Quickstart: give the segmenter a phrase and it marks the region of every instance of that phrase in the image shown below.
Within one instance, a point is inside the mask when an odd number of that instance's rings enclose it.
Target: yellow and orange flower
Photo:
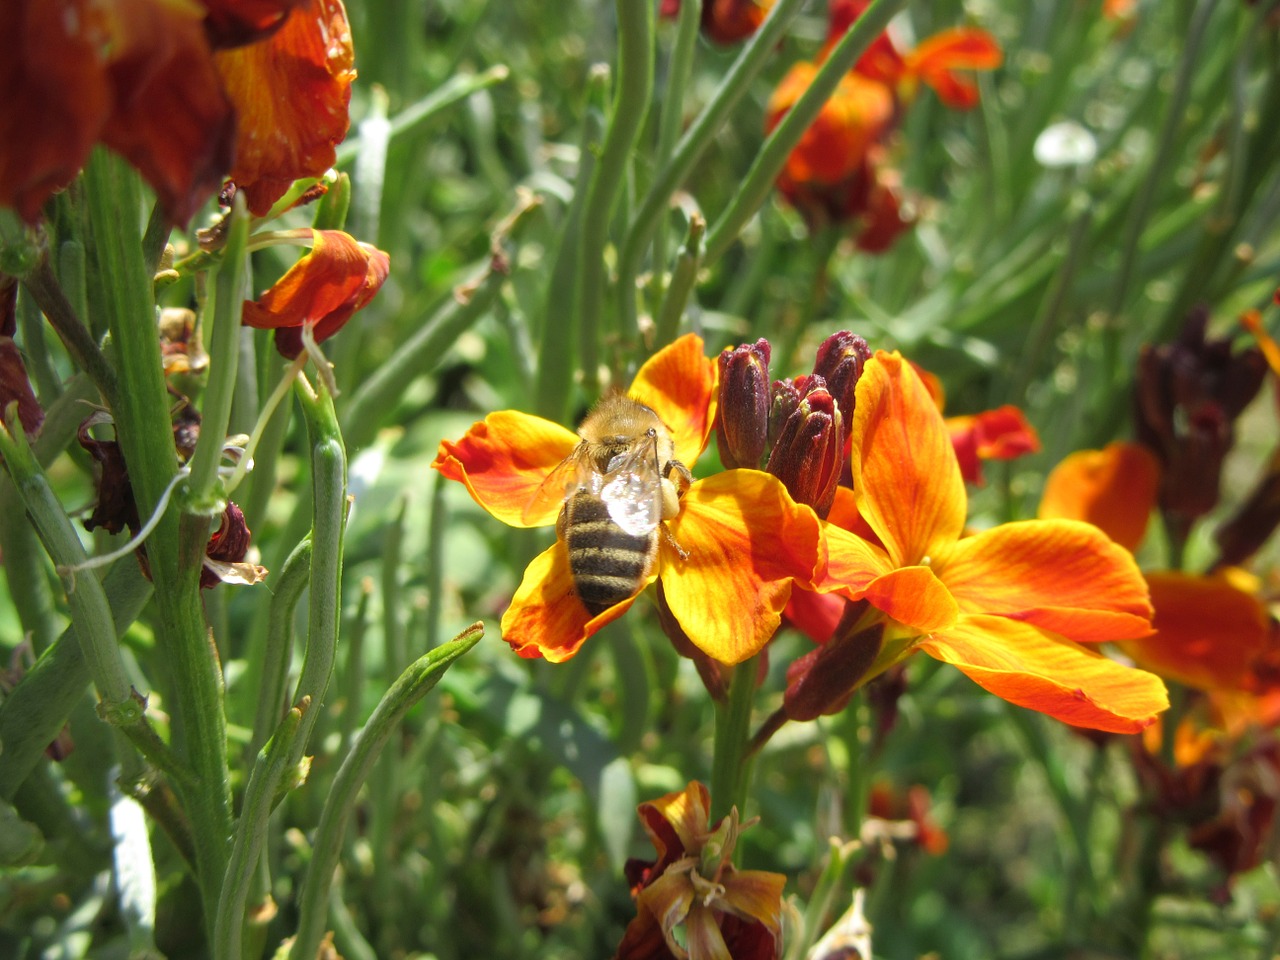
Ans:
[[[721,960],[776,960],[781,950],[784,875],[755,870],[738,870],[731,861],[741,829],[736,809],[714,827],[710,824],[709,792],[703,784],[691,781],[685,789],[639,805],[638,814],[658,854],[655,862],[629,861],[625,867],[637,904],[637,917],[630,921],[614,960]]]
[[[71,181],[99,141],[124,156],[150,184],[171,222],[185,224],[230,173],[255,214],[264,214],[295,178],[321,175],[334,161],[333,147],[346,133],[352,47],[341,0],[10,0],[0,6],[0,32],[7,40],[7,54],[0,63],[0,82],[7,93],[0,107],[0,139],[25,146],[0,155],[0,205],[13,207],[24,219],[34,222],[47,198]]]
[[[695,481],[682,498],[680,514],[666,523],[671,537],[659,537],[658,561],[648,581],[660,578],[667,607],[687,636],[706,654],[723,663],[737,663],[757,653],[775,633],[795,581],[811,582],[823,563],[820,523],[811,509],[794,503],[779,480],[758,470],[740,468]],[[542,482],[579,443],[579,437],[559,424],[516,411],[499,411],[473,426],[458,442],[443,441],[432,466],[466,486],[472,497],[494,517],[517,528],[554,524],[560,504],[527,513]],[[634,596],[592,617],[575,594],[565,545],[559,539],[530,563],[502,621],[503,638],[521,655],[559,662],[572,657],[587,638],[630,608]],[[672,432],[677,459],[692,467],[712,430],[718,373],[716,360],[705,358],[701,339],[690,333],[657,353],[639,370],[628,394],[653,409]]]
[[[343,231],[304,228],[271,234],[271,242],[312,242],[312,249],[295,263],[274,285],[255,301],[245,301],[241,321],[249,327],[276,330],[276,346],[283,355],[292,359],[303,350],[302,331],[309,327],[313,340],[318,343],[338,332],[356,311],[364,307],[380,289],[389,272],[389,255],[367,243],[358,242]]]
[[[1151,606],[1144,581],[1130,554],[1091,524],[1064,520],[1034,520],[1007,524],[965,537],[966,494],[946,424],[919,376],[899,355],[880,352],[868,363],[858,384],[850,456],[853,497],[838,498],[825,531],[829,554],[828,576],[822,587],[852,600],[865,599],[892,621],[877,669],[882,669],[918,650],[958,667],[982,687],[1014,703],[1040,711],[1074,725],[1118,732],[1135,732],[1147,726],[1168,703],[1160,678],[1121,665],[1077,644],[1137,638],[1150,632]]]

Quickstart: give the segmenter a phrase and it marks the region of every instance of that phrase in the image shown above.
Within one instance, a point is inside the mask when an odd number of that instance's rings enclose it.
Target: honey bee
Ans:
[[[581,441],[540,486],[525,512],[527,518],[555,501],[563,502],[556,524],[557,536],[566,544],[571,575],[578,598],[592,616],[635,595],[649,576],[657,559],[660,533],[668,537],[676,551],[684,555],[663,524],[679,512],[679,501],[693,480],[687,466],[674,458],[675,446],[668,428],[651,408],[620,393],[604,397],[585,417],[577,431]]]

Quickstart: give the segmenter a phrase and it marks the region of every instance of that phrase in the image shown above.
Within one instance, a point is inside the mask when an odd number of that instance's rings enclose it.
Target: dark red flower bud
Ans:
[[[857,632],[839,628],[831,640],[792,663],[788,670],[788,682],[784,697],[784,710],[789,720],[808,721],[820,716],[837,713],[844,708],[853,692],[857,689],[879,653],[883,639],[884,623],[879,622]]]
[[[871,354],[868,344],[863,338],[848,331],[839,331],[826,339],[818,349],[814,366],[814,374],[822,377],[838,406],[846,431],[851,428],[855,406],[855,389],[864,367]]]
[[[842,419],[835,402],[825,387],[818,387],[805,394],[781,428],[767,465],[767,471],[780,479],[796,502],[809,505],[824,519],[833,504],[843,465],[843,436]]]
[[[758,467],[767,443],[771,401],[770,394],[769,365],[771,354],[770,344],[762,337],[754,345],[745,344],[733,349],[726,349],[719,355],[719,400],[716,424],[717,442],[721,460],[726,469]]]
[[[1219,483],[1223,461],[1234,440],[1234,421],[1259,391],[1268,366],[1256,346],[1234,353],[1229,339],[1207,340],[1205,335],[1209,317],[1207,309],[1199,308],[1189,314],[1179,337],[1174,343],[1145,347],[1139,359],[1135,398],[1137,438],[1155,453],[1163,465],[1159,504],[1164,513],[1184,526],[1213,509],[1219,499]]]

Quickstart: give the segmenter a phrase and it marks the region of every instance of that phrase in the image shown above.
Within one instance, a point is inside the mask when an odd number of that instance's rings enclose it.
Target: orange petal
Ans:
[[[906,57],[907,71],[917,76],[933,89],[948,106],[959,109],[969,109],[978,103],[978,89],[972,82],[955,75],[954,70],[988,70],[998,68],[1002,62],[1002,51],[995,39],[982,29],[960,27],[942,31],[926,39]]]
[[[961,536],[967,504],[958,463],[940,412],[918,375],[899,355],[881,351],[867,363],[857,387],[850,462],[859,511],[884,544],[895,566],[913,565],[945,548]]]
[[[947,588],[927,566],[910,566],[897,569],[871,582],[862,597],[897,622],[926,633],[947,628],[954,624],[959,612],[958,604]]]
[[[243,45],[269,36],[282,26],[291,11],[306,0],[201,0],[201,5],[206,8],[205,29],[214,48],[223,49]]]
[[[1146,576],[1155,610],[1154,634],[1121,645],[1123,650],[1141,666],[1163,676],[1200,689],[1243,689],[1250,683],[1253,664],[1266,652],[1270,638],[1270,617],[1266,606],[1251,594],[1241,590],[1222,577],[1195,576],[1176,572],[1161,572]]]
[[[705,356],[703,342],[696,334],[686,334],[653,355],[638,371],[627,394],[653,409],[670,430],[675,444],[676,458],[690,468],[704,449],[714,422],[718,377],[717,360]]]
[[[934,570],[959,603],[962,612],[998,615],[1031,623],[1078,642],[1099,642],[1145,636],[1150,630],[1151,609],[1146,584],[1131,555],[1091,524],[1065,520],[1034,520],[1004,524],[961,541],[934,565]]]
[[[352,36],[341,0],[308,0],[266,41],[216,54],[214,62],[239,116],[238,144],[229,179],[245,194],[251,213],[264,216],[297,178],[321,176],[336,160],[335,146],[343,140],[348,130],[350,86],[355,77]]]
[[[300,237],[310,233],[313,243],[312,249],[298,260],[278,281],[257,300],[244,302],[242,317],[243,324],[260,329],[273,329],[311,325],[317,341],[323,340],[339,330],[356,310],[365,305],[377,291],[387,276],[389,265],[389,255],[336,230],[304,230],[296,232]]]
[[[1150,514],[1154,506],[1159,482],[1159,464],[1146,447],[1134,443],[1116,442],[1099,451],[1090,450],[1073,452],[1054,468],[1047,478],[1038,513],[1039,517],[1082,520],[1098,526],[1118,543],[1134,552],[1142,541]]]
[[[543,481],[577,446],[580,438],[559,424],[517,411],[499,411],[474,424],[458,442],[442,441],[432,466],[450,479],[464,483],[475,501],[497,519],[514,527],[543,526],[555,522],[562,501],[550,501],[536,512],[526,513]]]
[[[685,789],[669,793],[657,799],[641,803],[636,810],[646,831],[656,846],[660,862],[670,853],[677,859],[686,852],[701,846],[704,836],[708,832],[709,802],[709,788],[697,781],[690,781]],[[679,849],[675,851],[673,839],[666,835],[668,828],[674,835],[674,841],[678,841]]]
[[[819,588],[823,593],[837,591],[851,599],[860,599],[867,588],[875,580],[894,570],[894,564],[883,548],[858,535],[828,523],[823,529],[827,550],[827,564],[824,575],[819,584]]]
[[[733,665],[757,654],[775,633],[791,592],[793,579],[810,584],[824,561],[819,521],[811,509],[794,503],[779,480],[760,471],[740,469],[724,472],[694,483],[684,497],[680,514],[667,524],[672,537],[688,557],[683,560],[663,537],[660,543],[662,585],[667,605],[690,640],[713,659]]]
[[[502,636],[521,657],[543,658],[551,662],[562,662],[572,657],[588,637],[626,612],[634,601],[634,597],[613,606],[592,618],[577,596],[569,569],[567,549],[558,538],[553,545],[535,558],[526,569],[522,581],[501,621]]]
[[[741,918],[754,920],[764,925],[776,938],[781,936],[782,924],[782,896],[786,881],[786,875],[757,870],[741,870],[723,876],[724,892],[715,905],[724,907]]]
[[[998,617],[964,615],[954,627],[919,644],[921,650],[938,659],[956,666],[983,688],[1015,704],[1047,714],[1072,725],[1120,733],[1135,733],[1150,725],[1169,703],[1163,682],[1153,674],[1130,668],[1027,624]]]

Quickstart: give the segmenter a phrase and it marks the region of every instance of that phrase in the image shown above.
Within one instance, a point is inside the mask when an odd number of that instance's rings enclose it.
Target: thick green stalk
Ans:
[[[854,65],[875,37],[883,31],[892,17],[905,6],[906,0],[874,0],[835,47],[815,75],[810,86],[766,139],[738,190],[710,232],[704,261],[707,266],[714,264],[734,242],[747,222],[765,201],[789,154],[813,122],[844,76]]]
[[[326,799],[313,842],[313,855],[303,882],[299,903],[299,925],[289,957],[293,960],[310,960],[316,956],[325,925],[329,889],[342,847],[342,837],[360,789],[386,742],[409,709],[433,687],[451,664],[475,645],[483,634],[483,626],[477,622],[452,641],[432,650],[406,669],[382,698],[338,770]]]
[[[274,579],[274,593],[271,598],[264,641],[256,644],[249,650],[249,663],[243,697],[237,697],[243,707],[248,700],[256,704],[249,754],[254,755],[265,744],[270,734],[281,721],[284,710],[293,632],[294,611],[309,581],[312,550],[311,538],[307,537],[295,547]]]
[[[735,807],[745,820],[746,815],[745,804],[750,777],[751,759],[748,752],[750,719],[753,699],[756,687],[759,660],[757,656],[735,666],[730,683],[727,702],[716,704],[714,750],[711,784],[711,820],[713,824]]]
[[[676,145],[670,159],[666,159],[632,218],[619,254],[619,276],[634,277],[638,273],[646,245],[669,206],[671,195],[688,176],[697,162],[719,133],[732,110],[749,90],[754,79],[767,63],[776,59],[778,45],[786,29],[803,6],[803,0],[779,0],[720,82],[709,101]],[[655,259],[654,273],[664,270],[665,264]]]
[[[683,247],[677,259],[670,285],[662,302],[656,325],[655,348],[659,348],[672,342],[675,338],[683,315],[696,281],[702,253],[702,242],[707,222],[696,212],[690,219],[688,233]]]
[[[159,612],[158,652],[168,665],[173,685],[174,748],[194,773],[190,785],[179,788],[193,829],[200,886],[210,932],[226,864],[231,823],[230,794],[220,668],[208,637],[199,590],[199,578],[210,525],[208,517],[184,516],[167,510],[146,545]],[[149,518],[178,470],[154,313],[151,283],[143,259],[137,175],[124,162],[99,147],[86,168],[86,192],[98,273],[93,282],[101,293],[117,361],[118,388],[111,408],[140,516]]]
[[[578,320],[584,383],[589,394],[595,394],[599,381],[599,339],[603,324],[603,309],[605,294],[605,257],[610,216],[625,176],[629,159],[649,109],[654,77],[653,50],[654,4],[632,0],[616,0],[618,27],[618,82],[604,143],[589,189],[582,224]],[[624,289],[618,291],[621,298],[635,298],[635,289]],[[635,330],[624,330],[624,336],[634,336]]]

